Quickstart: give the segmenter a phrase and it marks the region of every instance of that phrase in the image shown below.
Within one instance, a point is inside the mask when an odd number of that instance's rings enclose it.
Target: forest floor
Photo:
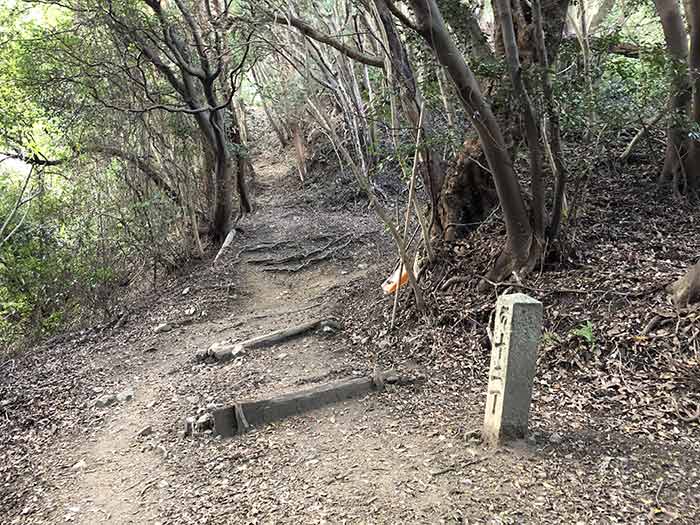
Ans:
[[[128,312],[117,325],[70,334],[0,363],[0,500],[3,523],[149,524],[386,523],[700,523],[700,424],[681,421],[671,400],[682,395],[688,403],[700,392],[697,354],[673,341],[687,336],[664,321],[640,336],[649,314],[659,307],[661,293],[649,292],[642,312],[637,295],[569,295],[557,293],[556,271],[534,283],[530,292],[545,302],[547,325],[536,379],[529,440],[493,452],[477,440],[483,416],[489,346],[485,326],[496,295],[467,297],[459,286],[443,290],[445,275],[430,274],[431,302],[449,315],[434,314],[428,330],[411,309],[401,308],[397,332],[387,329],[391,301],[378,287],[393,263],[393,252],[382,228],[365,207],[327,207],[304,197],[289,165],[273,155],[256,159],[260,205],[217,266],[194,265],[160,283],[157,290],[125,308]],[[425,383],[343,402],[261,427],[227,440],[203,434],[183,437],[184,419],[210,404],[267,397],[347,377],[371,374],[376,364],[424,374]],[[598,238],[592,218],[581,242],[614,243],[599,261],[589,261],[567,276],[568,287],[593,286],[592,273],[610,289],[654,272],[635,247],[626,263],[643,269],[633,275],[610,253],[635,232],[635,218],[620,212],[620,222],[632,221],[632,232],[615,229]],[[336,334],[314,333],[272,348],[251,350],[227,364],[197,363],[195,353],[223,340],[235,341],[328,315],[338,317],[344,327]],[[260,260],[305,253],[309,262],[315,250],[330,257],[290,273],[298,259],[277,263]],[[101,396],[131,391],[134,397],[101,408],[94,404]],[[571,334],[571,328],[592,320],[596,341]],[[660,272],[671,272],[668,254],[661,249],[663,262]],[[646,357],[632,366],[629,353]],[[155,330],[164,323],[171,325],[168,331]],[[594,193],[602,201],[613,194]]]

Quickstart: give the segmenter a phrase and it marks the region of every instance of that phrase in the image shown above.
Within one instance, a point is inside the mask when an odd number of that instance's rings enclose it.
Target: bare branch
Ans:
[[[304,21],[295,17],[289,13],[282,15],[276,14],[272,15],[270,21],[280,25],[294,27],[304,35],[312,39],[330,46],[339,51],[348,57],[361,63],[380,68],[384,68],[384,61],[382,58],[365,54],[340,42],[331,36],[320,32]]]
[[[11,159],[20,160],[32,166],[56,166],[64,163],[66,159],[48,159],[39,154],[36,153],[29,155],[21,153],[5,152],[0,152],[0,156]]]

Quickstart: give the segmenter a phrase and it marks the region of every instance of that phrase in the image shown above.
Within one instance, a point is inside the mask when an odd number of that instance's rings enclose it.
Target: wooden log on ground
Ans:
[[[333,319],[319,319],[284,329],[278,330],[234,344],[218,343],[213,344],[201,357],[205,358],[212,358],[217,361],[225,361],[242,354],[247,350],[251,349],[269,347],[286,341],[305,334],[320,327],[331,330],[340,330],[340,323]]]
[[[252,426],[268,423],[342,401],[360,396],[371,392],[384,390],[387,385],[403,385],[415,383],[417,378],[410,376],[401,376],[393,370],[368,376],[337,381],[263,400],[238,402],[229,407],[215,410],[211,413],[213,424],[213,434],[228,437],[245,432]]]

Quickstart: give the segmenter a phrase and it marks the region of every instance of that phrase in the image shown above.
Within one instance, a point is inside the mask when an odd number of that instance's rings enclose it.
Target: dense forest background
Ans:
[[[419,278],[450,262],[445,246],[479,232],[482,240],[500,245],[489,253],[489,265],[469,270],[485,276],[478,286],[574,267],[587,249],[577,237],[578,221],[596,182],[641,168],[644,177],[658,179],[658,198],[673,198],[679,220],[693,213],[698,186],[697,151],[700,45],[695,3],[618,1],[493,2],[303,2],[289,4],[206,1],[71,2],[9,2],[0,10],[0,145],[2,178],[0,200],[0,337],[5,348],[67,329],[118,319],[125,296],[158,285],[158,279],[192,261],[210,258],[255,208],[255,174],[250,157],[262,149],[289,148],[302,184],[322,157],[347,176],[343,182],[365,198],[393,237],[419,311],[429,311]],[[692,271],[670,291],[679,308],[696,298],[698,274]],[[697,244],[687,238],[685,270],[695,263]],[[408,246],[409,224],[417,226],[422,241]],[[403,182],[387,193],[383,179]],[[646,199],[635,205],[652,210],[655,202]]]

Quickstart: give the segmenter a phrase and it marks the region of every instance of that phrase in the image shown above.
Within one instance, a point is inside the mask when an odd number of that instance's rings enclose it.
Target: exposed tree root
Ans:
[[[478,289],[482,291],[487,290],[492,283],[500,283],[508,281],[513,277],[519,285],[521,277],[531,272],[537,265],[541,263],[544,252],[544,248],[543,244],[532,236],[527,257],[516,257],[507,247],[499,254],[493,267],[486,277],[479,284]]]
[[[657,314],[649,321],[640,334],[642,336],[646,336],[659,327],[672,321],[669,317],[663,315]]]
[[[667,287],[667,291],[671,296],[673,302],[677,309],[685,308],[696,301],[700,300],[700,260],[681,278]]]
[[[302,252],[279,258],[269,257],[257,259],[250,259],[246,262],[250,264],[259,264],[263,265],[274,264],[281,264],[306,259],[322,253],[331,248],[335,244],[353,235],[351,234],[348,234],[334,239],[325,245],[319,248],[306,252]]]
[[[335,238],[323,246],[309,251],[296,253],[281,257],[268,257],[248,260],[249,264],[257,264],[263,266],[262,271],[271,271],[295,273],[317,263],[330,258],[343,250],[362,237],[370,233],[365,232],[358,235],[348,234]],[[288,263],[300,261],[299,265],[288,265]],[[345,243],[339,244],[339,243],[347,239]]]
[[[301,248],[301,244],[300,241],[291,239],[286,239],[276,242],[266,242],[255,245],[242,248],[236,255],[236,259],[239,259],[243,253],[260,252],[258,251],[270,250],[284,246],[293,246]],[[318,236],[310,237],[305,240],[309,241],[327,240],[330,236],[326,235],[320,235]]]

